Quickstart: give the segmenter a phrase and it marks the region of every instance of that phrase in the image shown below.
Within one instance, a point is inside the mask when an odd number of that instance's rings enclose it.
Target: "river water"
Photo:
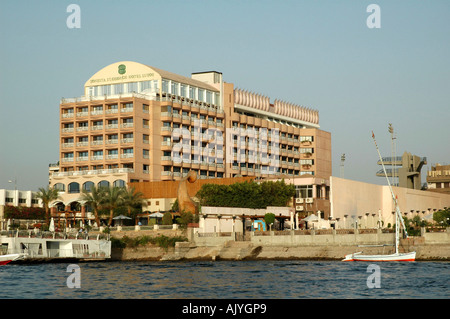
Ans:
[[[316,261],[197,261],[195,262],[102,262],[78,263],[78,270],[73,270],[74,266],[66,263],[12,264],[0,267],[0,298],[29,299],[92,299],[137,299],[141,298],[154,299],[301,299],[317,298],[334,299],[398,298],[448,299],[450,295],[450,262],[383,263],[373,264],[358,262]]]

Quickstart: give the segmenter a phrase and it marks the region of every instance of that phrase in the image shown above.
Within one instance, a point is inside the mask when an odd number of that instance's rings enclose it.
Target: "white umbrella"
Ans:
[[[119,220],[121,221],[120,224],[121,225],[123,224],[123,220],[126,219],[133,219],[127,216],[121,215],[120,215],[113,218],[115,220]]]
[[[309,222],[310,221],[317,221],[319,220],[317,216],[313,214],[303,219],[303,221]]]
[[[156,212],[157,213],[150,214],[149,217],[151,217],[162,218],[164,215],[162,213]]]
[[[49,227],[49,231],[53,232],[55,231],[54,220],[52,216]]]

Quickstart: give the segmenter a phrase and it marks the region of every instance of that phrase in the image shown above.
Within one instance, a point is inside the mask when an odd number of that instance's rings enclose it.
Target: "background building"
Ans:
[[[18,189],[12,190],[0,189],[0,230],[4,230],[6,223],[4,212],[5,212],[5,206],[33,207],[43,207],[42,201],[34,196],[38,192],[17,190]]]
[[[429,191],[438,192],[443,193],[450,194],[450,165],[441,165],[437,164],[431,167],[431,171],[428,171],[426,179]]]

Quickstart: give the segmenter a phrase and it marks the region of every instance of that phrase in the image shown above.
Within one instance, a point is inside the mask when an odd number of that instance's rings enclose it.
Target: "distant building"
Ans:
[[[13,206],[34,207],[43,207],[42,200],[35,198],[36,192],[31,191],[13,190],[0,189],[0,229],[3,229],[4,224],[6,221],[4,216],[5,206]]]
[[[404,152],[403,156],[398,156],[394,158],[390,157],[384,157],[383,162],[385,166],[392,166],[392,168],[386,168],[386,172],[388,177],[398,178],[398,182],[393,186],[397,186],[406,188],[419,190],[422,189],[421,174],[421,170],[423,166],[427,164],[427,157],[420,157],[407,152]],[[376,173],[376,176],[385,177],[383,168]],[[380,159],[376,164],[381,165]]]
[[[426,179],[428,187],[428,190],[443,193],[450,194],[450,165],[441,165],[437,164],[431,167],[431,171],[428,171]]]

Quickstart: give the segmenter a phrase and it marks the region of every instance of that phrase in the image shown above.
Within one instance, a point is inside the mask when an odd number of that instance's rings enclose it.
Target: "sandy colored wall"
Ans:
[[[344,219],[344,215],[353,216],[363,216],[367,213],[377,215],[380,211],[385,228],[388,223],[394,224],[393,210],[394,211],[392,196],[388,186],[371,184],[334,177],[330,177],[331,192],[330,196],[331,202],[331,217]],[[393,192],[398,198],[398,202],[401,212],[409,218],[419,215],[422,218],[428,216],[435,210],[439,210],[445,207],[450,207],[450,195],[418,190],[397,187],[393,187]]]

